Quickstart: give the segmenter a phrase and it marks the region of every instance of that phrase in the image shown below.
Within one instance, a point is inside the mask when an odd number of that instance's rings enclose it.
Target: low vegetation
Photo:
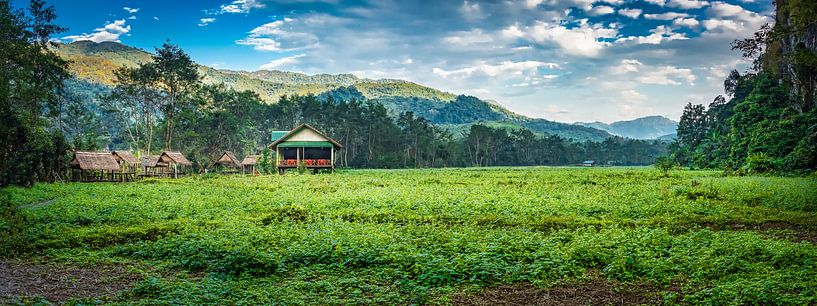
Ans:
[[[125,290],[106,298],[108,302],[259,304],[277,302],[291,304],[383,303],[387,304],[467,302],[487,297],[500,303],[503,296],[526,299],[553,293],[579,292],[594,283],[593,303],[605,303],[602,296],[622,296],[632,301],[703,304],[812,304],[817,302],[817,181],[813,178],[755,177],[723,177],[721,171],[671,171],[668,177],[654,168],[476,168],[472,169],[356,170],[327,175],[191,177],[177,180],[151,180],[120,184],[38,184],[31,188],[8,187],[4,189],[3,238],[2,256],[19,263],[37,259],[52,266],[115,266],[135,281]],[[613,289],[623,286],[636,293]]]

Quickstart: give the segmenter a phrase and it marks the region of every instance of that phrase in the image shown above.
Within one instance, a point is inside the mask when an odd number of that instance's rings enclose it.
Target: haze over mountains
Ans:
[[[205,83],[226,85],[237,90],[248,90],[256,93],[267,102],[274,103],[283,95],[300,95],[313,94],[322,99],[345,99],[372,100],[382,103],[394,115],[407,111],[411,111],[437,125],[447,128],[457,137],[473,123],[507,127],[512,129],[527,128],[539,134],[551,134],[579,141],[601,141],[613,135],[639,139],[654,139],[674,133],[678,124],[659,115],[608,124],[599,122],[570,124],[519,115],[494,102],[470,96],[458,95],[402,80],[384,79],[375,80],[363,78],[350,74],[327,74],[307,75],[302,73],[264,70],[251,72],[242,71],[220,70],[200,65],[199,70]],[[134,67],[151,59],[151,53],[115,42],[101,42],[80,41],[60,46],[57,51],[62,57],[71,61],[70,70],[77,78],[68,88],[90,99],[94,99],[98,93],[105,93],[115,82],[114,71],[121,66]]]

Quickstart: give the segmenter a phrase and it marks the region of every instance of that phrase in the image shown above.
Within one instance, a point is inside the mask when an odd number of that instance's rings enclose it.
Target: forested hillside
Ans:
[[[815,103],[817,84],[817,1],[802,1],[778,0],[777,4],[775,26],[764,26],[753,37],[733,42],[733,48],[742,52],[745,57],[753,60],[753,67],[743,74],[734,69],[724,82],[725,95],[716,97],[709,106],[688,104],[685,108],[678,129],[678,141],[673,144],[673,154],[680,163],[694,167],[719,168],[741,172],[804,172],[817,170],[817,109]]]
[[[497,121],[526,127],[540,134],[550,134],[580,141],[588,140],[602,141],[612,135],[604,131],[540,119],[528,118],[511,112],[498,104],[472,97],[452,94],[407,81],[387,79],[374,80],[359,78],[351,74],[325,74],[309,75],[293,72],[259,70],[254,72],[223,70],[197,65],[197,69],[202,78],[204,84],[222,85],[238,91],[251,91],[259,95],[262,100],[269,103],[277,103],[282,96],[303,95],[317,95],[323,99],[331,96],[335,101],[355,99],[360,100],[374,100],[384,105],[393,117],[408,111],[435,124],[453,125],[466,128],[474,123],[488,121]],[[81,41],[73,43],[57,45],[56,52],[71,63],[68,69],[78,78],[67,87],[74,95],[90,97],[86,90],[89,84],[114,85],[116,69],[123,66],[132,68],[151,60],[151,54],[146,51],[113,42],[96,43],[87,41]],[[72,84],[84,84],[77,88]]]
[[[638,139],[658,139],[664,137],[671,137],[673,133],[675,135],[678,123],[662,116],[648,116],[632,120],[622,121],[617,121],[609,124],[601,122],[592,122],[588,123],[578,122],[576,124],[590,127],[606,131],[614,135]]]

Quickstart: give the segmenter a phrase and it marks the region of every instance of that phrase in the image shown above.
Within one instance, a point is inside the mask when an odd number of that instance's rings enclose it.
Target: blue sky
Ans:
[[[765,23],[773,22],[771,1],[753,0],[614,0],[428,1],[260,0],[186,1],[60,1],[50,2],[58,9],[58,23],[71,29],[57,38],[67,42],[76,40],[117,41],[150,51],[167,39],[183,47],[197,62],[216,68],[240,70],[274,69],[310,73],[353,73],[362,77],[404,79],[455,93],[463,93],[494,100],[514,111],[525,115],[561,121],[613,121],[657,114],[677,120],[686,102],[708,104],[722,89],[723,79],[731,69],[745,70],[747,63],[728,46],[732,40],[747,37]]]

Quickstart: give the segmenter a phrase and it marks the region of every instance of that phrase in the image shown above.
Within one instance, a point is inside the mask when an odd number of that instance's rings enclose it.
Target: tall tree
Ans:
[[[153,66],[157,73],[157,86],[166,93],[166,102],[163,106],[165,125],[164,149],[172,150],[173,136],[175,120],[175,116],[181,104],[185,102],[187,97],[200,85],[201,78],[198,72],[196,65],[189,56],[182,49],[175,45],[165,42],[162,47],[156,49],[156,53],[153,57]]]
[[[61,131],[49,128],[48,118],[54,118],[58,114],[63,81],[68,77],[67,62],[51,51],[50,35],[67,30],[53,23],[56,16],[53,6],[47,6],[43,0],[32,0],[27,11],[11,9],[9,1],[1,0],[0,5],[0,74],[0,141],[3,145],[0,149],[0,186],[11,184],[31,185],[34,181],[59,177],[65,154],[64,148],[65,144]]]

